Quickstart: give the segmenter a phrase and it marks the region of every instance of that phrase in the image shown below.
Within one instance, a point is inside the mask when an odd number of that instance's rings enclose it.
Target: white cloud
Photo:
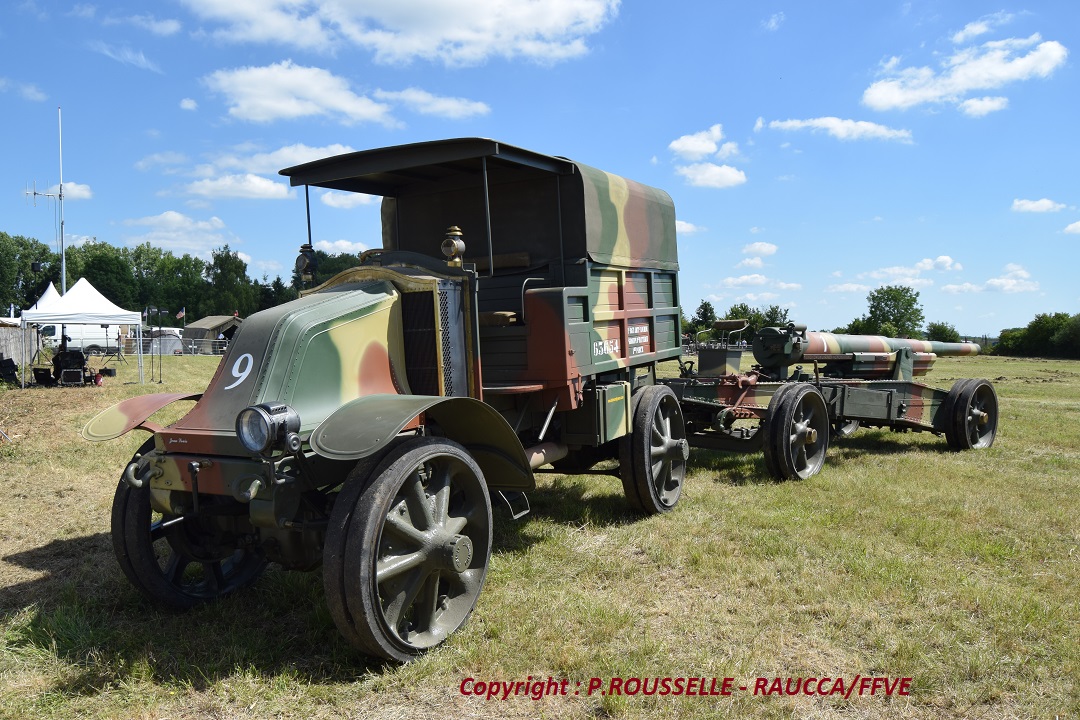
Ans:
[[[764,264],[763,258],[755,256],[756,257],[748,257],[739,262],[735,267],[750,267],[758,269],[762,268]]]
[[[764,118],[759,116],[756,121],[753,130],[756,133],[760,132],[764,127]]]
[[[954,260],[949,256],[941,255],[934,259],[925,258],[914,265],[915,269],[919,271],[937,270],[942,271],[959,271],[963,269],[962,265]]]
[[[1064,230],[1065,233],[1074,234],[1080,234],[1080,220],[1067,226]]]
[[[210,179],[199,180],[189,184],[185,187],[185,191],[190,194],[214,199],[223,198],[266,199],[282,199],[290,197],[294,194],[287,185],[256,175],[248,173],[241,175],[231,175]]]
[[[189,111],[195,111],[198,107],[197,102],[193,99],[189,98],[185,98],[180,101],[179,105],[181,109]]]
[[[856,283],[843,283],[826,286],[825,292],[834,293],[861,293],[870,292],[871,286]]]
[[[142,29],[159,36],[170,36],[178,33],[181,29],[181,23],[175,19],[159,20],[150,15],[137,15],[121,18],[108,18],[102,21],[105,26],[114,25],[122,23],[126,23]]]
[[[124,220],[123,225],[131,227],[145,227],[148,231],[141,235],[129,237],[125,240],[130,247],[148,242],[152,245],[169,250],[178,255],[186,253],[208,258],[212,249],[221,247],[227,244],[236,244],[237,238],[227,230],[225,223],[219,217],[212,217],[208,220],[197,220],[176,211],[166,211],[160,215]]]
[[[1037,213],[1050,212],[1056,212],[1066,208],[1065,204],[1056,202],[1047,198],[1043,198],[1039,200],[1014,199],[1011,209],[1015,212],[1033,212]]]
[[[859,279],[869,278],[881,281],[882,284],[905,285],[915,288],[932,286],[935,282],[931,279],[922,277],[922,273],[934,270],[941,272],[956,272],[963,269],[962,265],[949,256],[942,255],[933,259],[925,258],[910,266],[890,266],[863,273],[857,274]]]
[[[782,12],[778,12],[769,17],[768,19],[762,22],[762,27],[767,30],[773,32],[779,29],[785,19],[785,14]]]
[[[142,69],[161,74],[161,69],[152,61],[145,56],[142,51],[136,51],[126,46],[115,47],[100,41],[94,41],[87,44],[90,49],[123,64],[127,64]]]
[[[981,292],[1001,292],[1010,294],[1039,291],[1039,282],[1031,280],[1031,275],[1022,265],[1011,263],[1005,266],[1003,275],[990,279],[980,285],[968,282],[963,284],[947,285],[942,287],[942,291],[953,294]]]
[[[750,286],[758,286],[766,284],[769,280],[765,275],[755,274],[744,275],[737,277],[726,277],[721,282],[722,286],[728,288]]]
[[[954,44],[962,44],[974,38],[989,32],[994,28],[1005,24],[1011,21],[1013,17],[1010,13],[999,12],[985,16],[976,21],[969,23],[960,31],[953,35],[952,40]]]
[[[211,36],[231,42],[282,43],[303,49],[330,52],[349,44],[373,51],[376,61],[389,64],[407,62],[418,58],[440,61],[448,65],[477,65],[491,57],[522,58],[548,64],[588,53],[586,39],[598,32],[617,15],[620,0],[547,0],[543,2],[522,2],[518,0],[444,0],[440,2],[358,2],[347,0],[259,0],[183,0],[185,5],[212,27]]]
[[[359,254],[369,249],[369,246],[363,243],[344,240],[339,240],[335,241],[318,241],[314,244],[314,248],[326,252],[327,254],[334,255],[346,253],[351,254]]]
[[[244,155],[231,153],[215,157],[211,165],[201,172],[210,177],[216,174],[216,169],[238,170],[246,173],[265,174],[275,174],[281,169],[298,165],[322,158],[354,152],[351,146],[335,144],[315,148],[302,143],[298,143],[267,152],[260,152]]]
[[[690,185],[700,187],[724,188],[733,187],[745,183],[747,179],[745,173],[728,165],[718,165],[711,163],[697,163],[686,166],[677,167],[676,172],[686,178]]]
[[[751,303],[759,303],[768,302],[777,299],[780,295],[770,292],[763,292],[761,293],[747,293],[735,298],[738,301],[745,301]]]
[[[960,103],[958,107],[965,114],[971,117],[982,117],[993,112],[1004,110],[1008,107],[1009,101],[1007,97],[983,97],[969,99]]]
[[[801,283],[789,283],[781,281],[777,281],[775,284],[776,288],[783,291],[795,291],[803,289]]]
[[[697,133],[681,136],[669,144],[669,149],[683,159],[694,161],[700,160],[719,151],[719,141],[724,137],[721,124],[714,124],[708,129]]]
[[[92,199],[93,193],[90,186],[72,182],[66,182],[63,184],[64,198],[68,200],[85,200]],[[59,193],[60,188],[58,184],[49,188],[47,193],[55,195]]]
[[[741,251],[744,254],[762,256],[770,256],[776,253],[779,247],[774,244],[760,241],[744,245]]]
[[[377,122],[387,126],[396,124],[390,115],[389,106],[352,92],[347,80],[320,68],[299,66],[288,60],[267,66],[219,70],[203,78],[203,82],[212,90],[224,95],[231,117],[256,122],[323,116],[335,119],[343,125],[353,125],[360,122]]]
[[[350,193],[330,191],[326,191],[320,195],[320,201],[327,206],[339,209],[350,209],[355,207],[373,204],[381,199],[380,197],[361,193]]]
[[[376,90],[374,95],[378,100],[400,103],[416,112],[451,119],[460,119],[490,114],[490,107],[485,103],[462,98],[438,96],[418,88],[413,87],[400,91],[392,91]]]
[[[681,220],[676,220],[675,222],[677,234],[692,234],[698,232],[704,231],[706,228]]]
[[[48,98],[44,93],[33,84],[19,83],[15,83],[4,77],[0,77],[0,92],[4,92],[10,90],[14,90],[25,99],[37,102],[43,101]]]
[[[899,62],[890,61],[883,69],[884,73],[891,76],[873,83],[864,91],[862,102],[874,110],[906,109],[924,104],[959,103],[968,93],[996,89],[1008,84],[1037,77],[1046,78],[1065,62],[1069,52],[1062,44],[1055,41],[1043,42],[1041,36],[1037,33],[1027,38],[1016,38],[987,42],[980,46],[962,49],[943,61],[940,71],[927,67],[899,68]]]
[[[833,137],[844,141],[873,139],[878,140],[891,140],[907,143],[912,143],[911,131],[904,129],[896,129],[875,123],[864,121],[847,120],[834,117],[822,117],[813,119],[799,120],[770,121],[769,128],[787,131],[808,129],[814,131],[824,131]]]
[[[136,162],[134,166],[137,170],[146,171],[159,166],[177,166],[185,163],[189,160],[184,154],[173,151],[166,151],[149,155]]]

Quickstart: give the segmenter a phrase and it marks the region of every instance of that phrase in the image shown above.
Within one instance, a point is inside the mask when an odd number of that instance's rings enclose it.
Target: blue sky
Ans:
[[[811,328],[832,328],[866,312],[866,294],[882,284],[907,284],[917,289],[927,318],[979,335],[1026,324],[1037,312],[1080,312],[1080,142],[1080,96],[1076,57],[1080,42],[1080,3],[885,2],[739,3],[713,1],[523,0],[183,0],[100,4],[12,0],[0,14],[0,230],[55,242],[57,213],[47,200],[28,205],[25,188],[53,189],[58,181],[57,108],[62,108],[66,235],[70,245],[91,237],[120,246],[146,243],[203,256],[226,244],[243,255],[253,278],[288,276],[298,245],[306,239],[304,196],[276,174],[280,168],[340,152],[450,137],[481,136],[582,162],[667,190],[678,215],[683,307],[689,315],[707,298],[722,312],[733,302],[782,305]],[[314,242],[329,253],[378,246],[378,204],[316,190],[311,196]]]

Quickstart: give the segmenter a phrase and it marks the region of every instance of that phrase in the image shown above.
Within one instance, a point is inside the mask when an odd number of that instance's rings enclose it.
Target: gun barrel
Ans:
[[[976,343],[966,342],[956,343],[881,337],[883,336],[848,335],[820,332],[808,332],[802,354],[808,355],[854,353],[891,353],[907,346],[914,353],[932,353],[940,357],[951,356],[971,356],[979,354],[982,348]]]

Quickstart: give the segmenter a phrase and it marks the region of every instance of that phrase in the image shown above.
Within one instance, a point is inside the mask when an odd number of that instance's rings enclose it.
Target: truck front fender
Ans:
[[[122,436],[133,428],[141,426],[149,432],[155,432],[161,428],[155,424],[146,422],[149,417],[162,408],[176,401],[183,400],[199,400],[201,393],[161,393],[133,397],[123,401],[101,412],[87,423],[80,433],[86,439],[94,442],[109,440]]]
[[[358,460],[373,454],[393,440],[417,415],[424,413],[427,421],[437,423],[442,435],[461,444],[469,451],[480,467],[491,490],[532,490],[535,486],[535,480],[523,447],[513,430],[500,414],[484,403],[469,397],[452,397],[376,394],[355,399],[339,408],[323,421],[312,433],[309,440],[312,450],[321,456],[336,460]]]

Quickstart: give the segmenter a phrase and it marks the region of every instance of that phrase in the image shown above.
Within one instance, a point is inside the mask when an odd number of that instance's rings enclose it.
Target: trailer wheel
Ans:
[[[776,480],[799,479],[808,479],[817,473],[823,465],[828,445],[831,428],[826,404],[820,392],[814,386],[804,383],[792,383],[781,387],[772,397],[764,424],[764,456],[766,468],[771,476]]]
[[[487,487],[480,468],[461,445],[443,438],[423,437],[404,442],[390,452],[370,474],[351,476],[333,506],[324,553],[324,584],[331,613],[338,628],[349,641],[367,654],[404,662],[437,645],[465,623],[476,604],[487,572],[492,542],[492,512]]]
[[[956,382],[947,394],[944,406],[946,423],[945,428],[946,439],[951,448],[958,450],[989,448],[995,440],[998,415],[998,400],[992,384],[982,379],[963,379]]]
[[[125,576],[148,599],[169,609],[185,610],[248,586],[255,582],[264,570],[267,562],[261,550],[223,541],[212,514],[190,516],[162,515],[151,508],[149,487],[133,488],[121,479],[114,495],[111,520],[111,533],[114,552]],[[132,463],[154,447],[152,438],[133,456]]]
[[[632,430],[621,446],[620,471],[628,501],[633,508],[649,514],[668,512],[679,500],[684,479],[689,450],[681,407],[674,392],[666,385],[652,385],[641,390],[633,399]]]
[[[839,420],[831,423],[831,439],[840,439],[850,437],[860,428],[861,424],[859,420]]]

